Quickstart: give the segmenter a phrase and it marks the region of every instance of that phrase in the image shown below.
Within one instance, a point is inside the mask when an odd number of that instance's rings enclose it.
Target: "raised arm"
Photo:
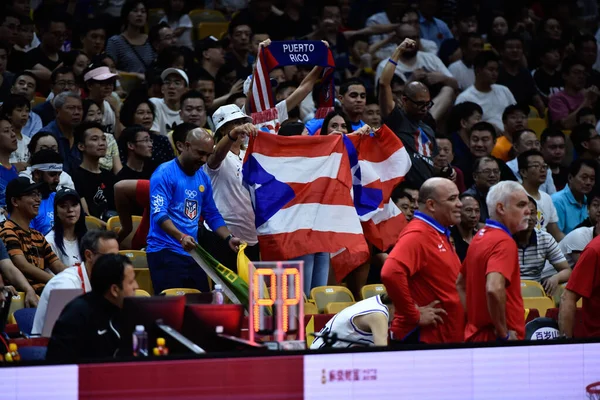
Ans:
[[[207,164],[208,168],[214,170],[218,169],[230,150],[234,142],[238,140],[239,136],[244,134],[248,136],[256,136],[257,128],[251,123],[245,123],[234,128],[226,135],[221,138],[217,144],[214,151],[208,158]]]
[[[379,81],[379,102],[382,117],[385,117],[391,113],[395,106],[394,98],[392,93],[391,84],[395,71],[397,62],[405,51],[416,47],[416,41],[409,39],[405,39],[396,49],[388,61],[384,68]]]

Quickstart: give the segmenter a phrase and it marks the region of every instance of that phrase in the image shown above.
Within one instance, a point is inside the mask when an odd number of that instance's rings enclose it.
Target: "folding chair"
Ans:
[[[325,307],[328,303],[335,302],[355,302],[355,299],[353,295],[350,290],[345,287],[341,286],[320,286],[312,289],[310,293],[311,297],[315,302],[320,313],[324,311]]]
[[[354,302],[329,302],[325,307],[325,314],[336,314],[343,310],[344,309],[356,303]]]
[[[528,118],[527,123],[528,128],[535,132],[537,137],[540,138],[543,132],[548,126],[548,124],[546,120],[542,118],[537,117],[535,118]]]
[[[119,250],[119,254],[123,255],[129,258],[135,268],[148,268],[148,265],[146,256],[146,252],[141,250]]]
[[[383,294],[388,292],[383,284],[369,284],[371,285],[366,285],[362,287],[361,291],[361,295],[363,299],[365,299],[378,295]]]
[[[521,293],[523,298],[528,297],[545,297],[546,295],[545,291],[543,287],[540,283],[534,281],[526,280],[521,280]]]
[[[547,297],[524,297],[523,299],[525,308],[533,309],[537,309],[540,315],[546,315],[547,310],[555,307],[553,300]]]
[[[151,279],[150,272],[148,268],[134,268],[135,277],[138,284],[139,288],[147,292],[151,295],[155,294],[154,293],[153,287]]]
[[[142,289],[136,289],[135,294],[136,297],[151,297],[151,295],[146,291]]]
[[[135,90],[137,88],[141,87],[142,81],[138,76],[132,73],[124,72],[119,72],[119,81],[123,90],[128,94]]]
[[[18,310],[14,313],[14,317],[19,328],[20,332],[28,336],[31,335],[34,319],[36,311],[36,308],[23,308]]]
[[[213,36],[218,39],[221,39],[226,32],[227,34],[229,23],[227,22],[200,22],[197,26],[196,31],[197,29],[197,36],[199,39],[204,38],[208,36]]]
[[[17,296],[13,296],[11,302],[8,315],[9,315],[9,317],[7,321],[8,324],[15,324],[16,322],[14,318],[14,312],[20,309],[25,308],[25,293],[23,292],[18,292]]]
[[[91,216],[87,215],[89,216],[85,216],[85,220],[87,229],[90,230],[96,230],[94,229],[101,230],[106,230],[106,225],[103,221],[98,218]]]
[[[304,304],[304,314],[306,315],[310,315],[319,314],[319,311],[317,307],[314,303],[310,303],[306,302]]]
[[[167,296],[184,296],[185,294],[198,293],[202,293],[198,290],[193,288],[173,288],[171,289],[166,289],[161,292],[160,295]]]

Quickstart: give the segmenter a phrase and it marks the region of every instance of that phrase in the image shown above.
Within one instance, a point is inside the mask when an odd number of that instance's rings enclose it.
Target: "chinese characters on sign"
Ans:
[[[324,384],[328,382],[338,382],[361,381],[373,381],[377,380],[377,369],[344,369],[326,371],[324,368],[322,371],[322,383]]]

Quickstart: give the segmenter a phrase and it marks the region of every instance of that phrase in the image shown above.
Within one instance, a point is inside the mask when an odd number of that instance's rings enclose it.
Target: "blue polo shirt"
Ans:
[[[305,126],[310,136],[312,136],[316,134],[319,129],[321,129],[324,121],[324,119],[315,119],[317,118],[310,120],[305,124]],[[366,124],[361,120],[360,120],[356,123],[352,123],[351,131],[348,132],[351,133],[357,130]]]
[[[214,231],[225,224],[223,219],[214,202],[212,188],[210,179],[201,168],[193,175],[187,175],[182,169],[177,158],[175,159],[160,165],[153,174],[150,180],[150,227],[147,239],[147,252],[152,253],[165,249],[182,255],[190,256],[182,247],[179,240],[172,237],[162,230],[161,225],[167,219],[171,220],[177,229],[183,233],[191,236],[197,241],[199,218],[203,216],[211,230]]]
[[[420,30],[420,34],[421,38],[427,39],[433,41],[437,44],[438,48],[440,48],[443,41],[447,39],[454,38],[452,33],[445,22],[439,19],[434,17],[432,20],[428,20],[421,15],[419,15]]]
[[[30,228],[34,229],[41,233],[45,236],[52,229],[54,221],[54,201],[56,192],[51,192],[48,198],[42,200],[39,208],[38,215],[32,220],[30,224]]]
[[[63,171],[69,174],[80,165],[82,157],[80,152],[75,145],[71,148],[68,138],[65,137],[59,127],[55,119],[42,129],[41,131],[51,133],[58,142],[59,152],[63,159]]]
[[[568,184],[564,189],[551,195],[552,200],[555,206],[558,216],[558,227],[565,235],[569,233],[573,230],[584,220],[588,217],[587,204],[587,198],[584,196],[583,204],[580,204],[574,197]]]

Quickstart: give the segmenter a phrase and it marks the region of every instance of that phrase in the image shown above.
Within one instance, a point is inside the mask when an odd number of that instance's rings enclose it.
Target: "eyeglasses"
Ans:
[[[496,175],[500,175],[500,170],[498,169],[485,169],[478,172],[480,173],[487,176]]]
[[[416,101],[407,96],[405,96],[408,100],[416,106],[416,107],[421,108],[431,109],[433,107],[434,103],[433,101],[423,102]]]
[[[549,168],[548,164],[532,164],[527,167],[527,168],[531,168],[539,170],[547,170]]]
[[[153,139],[149,138],[144,138],[146,139],[138,140],[134,141],[134,143],[148,143],[152,144],[153,143]]]

